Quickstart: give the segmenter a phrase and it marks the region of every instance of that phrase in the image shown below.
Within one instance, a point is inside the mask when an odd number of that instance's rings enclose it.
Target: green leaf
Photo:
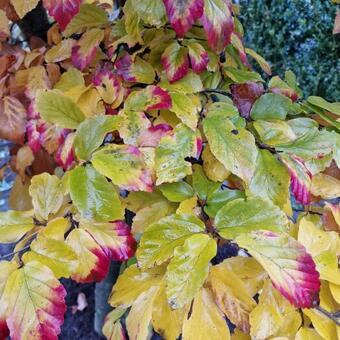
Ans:
[[[123,219],[124,215],[124,210],[114,187],[105,177],[99,174],[92,166],[89,165],[85,166],[79,166],[72,171],[70,177],[70,193],[72,201],[83,217],[87,219],[92,219],[103,222],[119,220]]]
[[[178,92],[169,92],[172,100],[172,106],[170,109],[170,111],[174,112],[179,119],[187,126],[193,130],[196,129],[199,116],[198,115],[201,108],[201,103],[198,97],[193,95],[188,95]]]
[[[85,119],[85,115],[80,109],[74,101],[57,90],[52,90],[48,91],[39,91],[36,98],[36,107],[42,118],[47,122],[55,124],[60,127],[73,129],[77,128],[80,123]]]
[[[138,263],[141,268],[149,268],[163,263],[173,256],[174,249],[178,246],[183,245],[186,239],[196,233],[203,233],[205,230],[205,226],[203,222],[195,216],[187,215],[172,215],[162,219],[148,227],[141,238],[140,245],[137,251],[137,257]]]
[[[142,20],[143,20],[145,24],[158,27],[163,26],[166,22],[166,16],[165,9],[164,5],[162,1],[154,0],[146,0],[142,1],[138,0],[132,0],[133,7],[139,15]]]
[[[275,287],[285,297],[297,308],[312,308],[318,301],[318,294],[320,286],[319,275],[315,268],[315,264],[312,258],[301,244],[292,237],[286,234],[278,234],[268,231],[257,231],[250,234],[242,234],[235,239],[236,243],[247,250],[265,269],[268,273]]]
[[[234,238],[240,234],[247,233],[254,230],[269,230],[281,232],[286,230],[288,223],[286,216],[280,209],[269,201],[257,197],[245,200],[243,199],[236,199],[229,202],[218,211],[215,218],[215,224],[221,236],[228,239]]]
[[[27,232],[34,228],[33,217],[33,211],[14,211],[10,210],[5,212],[0,212],[0,243],[11,243],[19,241]]]
[[[225,167],[228,170],[242,179],[247,183],[249,183],[255,171],[257,154],[258,152],[253,135],[245,129],[240,127],[238,128],[233,124],[223,112],[209,113],[203,122],[203,128],[209,144],[211,151],[214,155]]]
[[[23,262],[26,264],[33,261],[37,261],[45,265],[51,269],[57,278],[63,277],[68,278],[74,272],[78,265],[78,258],[76,254],[70,246],[66,244],[64,240],[57,240],[46,237],[40,234],[37,239],[32,242],[30,246],[30,251],[26,252],[23,256]]]
[[[88,159],[92,152],[96,150],[102,143],[106,134],[115,130],[118,129],[119,120],[118,116],[100,115],[101,116],[92,117],[87,119],[80,124],[78,128],[75,136],[74,145],[76,154],[79,159],[86,160]]]
[[[95,4],[82,4],[78,13],[74,16],[64,32],[64,36],[69,36],[73,34],[84,30],[95,27],[99,27],[108,23],[106,12]]]
[[[57,176],[46,173],[42,173],[33,177],[29,189],[29,193],[32,198],[32,202],[34,209],[35,214],[38,219],[48,220],[49,215],[57,212],[61,206],[63,202],[64,195],[63,191],[62,182]]]
[[[240,84],[245,83],[249,81],[258,82],[265,82],[262,78],[259,73],[251,71],[240,70],[233,67],[225,67],[224,70],[225,74],[236,83]]]
[[[205,207],[204,208],[205,213],[210,217],[214,218],[219,210],[228,202],[239,198],[245,198],[244,192],[239,190],[230,190],[228,189],[222,190],[223,189],[216,191],[209,194],[207,198]]]
[[[100,149],[94,153],[91,160],[94,167],[99,173],[111,179],[113,183],[123,189],[131,191],[136,191],[140,190],[145,191],[152,191],[153,183],[150,170],[145,162],[143,154],[138,148],[128,145],[122,145],[110,144]]]
[[[330,103],[321,97],[315,96],[311,96],[307,98],[307,101],[311,104],[325,110],[333,113],[340,116],[340,103],[338,102],[334,103]]]
[[[182,246],[178,246],[174,251],[174,255],[168,266],[165,278],[167,283],[166,292],[168,298],[168,302],[171,308],[175,309],[183,307],[193,299],[198,291],[202,286],[208,274],[210,260],[216,255],[217,249],[217,245],[215,240],[211,239],[209,235],[198,234],[187,238]]]
[[[294,154],[304,159],[304,160],[308,160],[312,158],[316,158],[324,156],[332,152],[335,144],[335,139],[333,134],[325,130],[320,131],[316,129],[313,129],[308,132],[295,140],[288,143],[276,145],[276,150]]]
[[[264,199],[268,199],[281,208],[286,204],[289,198],[289,194],[290,176],[285,166],[280,162],[267,150],[259,150],[255,173],[249,185],[248,190],[251,196],[258,196]]]
[[[181,182],[169,183],[165,183],[158,187],[159,189],[162,193],[169,201],[174,202],[181,202],[185,200],[186,199],[190,198],[194,195],[194,191],[192,187],[187,183],[183,181],[179,181]]]
[[[79,86],[84,88],[85,84],[84,78],[81,72],[77,69],[73,67],[70,67],[67,71],[63,73],[58,81],[54,86],[54,89],[57,89],[63,92],[65,92],[72,89],[73,88]]]
[[[279,94],[271,93],[267,93],[258,98],[254,104],[251,110],[250,115],[252,119],[256,120],[263,119],[263,120],[278,119],[284,120],[289,112],[291,108],[292,104],[291,100],[285,96]]]
[[[198,196],[201,200],[206,200],[209,194],[210,193],[215,191],[219,189],[222,183],[218,183],[210,181],[206,176],[201,165],[196,164],[194,165],[193,166],[193,173],[192,178],[194,190],[195,190]]]
[[[202,83],[200,76],[196,74],[191,71],[189,71],[189,72],[186,76],[179,80],[174,83],[170,84],[168,80],[164,77],[159,84],[160,87],[168,90],[171,91],[179,92],[185,94],[192,94],[197,93],[203,90],[204,89]]]
[[[192,174],[191,163],[185,160],[186,157],[192,157],[196,155],[196,137],[194,132],[186,126],[180,124],[173,130],[173,134],[168,136],[164,136],[160,141],[156,149],[155,162],[155,168],[157,176],[157,185],[167,182],[177,182],[186,176]]]

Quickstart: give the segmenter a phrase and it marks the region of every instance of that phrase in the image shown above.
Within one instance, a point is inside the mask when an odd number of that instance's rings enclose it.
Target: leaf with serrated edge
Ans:
[[[141,268],[149,268],[163,263],[173,256],[174,249],[178,246],[183,245],[186,239],[196,233],[201,233],[205,231],[205,226],[201,220],[191,215],[172,215],[161,219],[148,227],[141,238],[140,245],[137,252],[137,259]]]
[[[174,309],[182,308],[193,299],[198,291],[202,286],[208,274],[210,260],[216,255],[217,249],[216,241],[211,239],[209,235],[197,234],[186,239],[183,245],[179,246],[174,249],[174,255],[168,266],[165,278],[166,282],[166,293],[170,307]]]
[[[10,330],[10,335],[12,340],[29,339],[57,339],[62,324],[64,320],[64,314],[67,308],[65,302],[66,291],[59,281],[55,277],[50,269],[39,262],[34,261],[24,265],[23,267],[14,271],[10,276],[6,284],[4,295],[4,300],[7,306],[6,315],[7,324]]]
[[[277,231],[285,231],[288,224],[288,221],[284,213],[276,206],[268,200],[264,200],[258,197],[245,200],[243,199],[236,199],[229,202],[217,212],[215,219],[215,224],[220,234],[226,238],[233,238],[242,233],[247,233],[251,231],[255,231],[259,229]]]
[[[268,273],[276,289],[293,304],[296,308],[310,308],[314,306],[318,303],[318,296],[320,285],[319,274],[316,270],[315,264],[311,256],[299,242],[286,234],[277,234],[270,231],[257,231],[250,234],[242,234],[236,238],[235,242],[240,246],[246,249],[265,269]]]

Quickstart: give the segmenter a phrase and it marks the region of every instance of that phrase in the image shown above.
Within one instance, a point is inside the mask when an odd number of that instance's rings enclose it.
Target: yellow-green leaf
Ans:
[[[40,0],[10,0],[10,1],[19,17],[21,19],[29,12],[34,9],[37,5],[39,1]]]
[[[34,209],[35,214],[37,218],[44,220],[48,220],[50,214],[54,214],[58,211],[61,206],[63,202],[64,195],[63,191],[62,182],[57,176],[46,173],[42,173],[33,177],[29,189],[29,193],[32,198],[32,202]]]
[[[27,232],[34,228],[33,217],[33,211],[14,211],[10,210],[5,212],[0,212],[0,243],[11,243],[19,241]]]
[[[208,274],[210,260],[216,255],[217,247],[216,241],[212,239],[209,235],[197,234],[186,239],[183,245],[179,246],[174,249],[174,255],[167,268],[166,277],[166,294],[168,298],[169,305],[174,309],[182,308],[194,298],[196,294],[202,286]]]
[[[73,100],[67,97],[57,90],[52,90],[50,91],[39,91],[36,98],[36,104],[37,110],[45,121],[52,123],[64,128],[68,128],[72,129],[77,128],[80,123],[86,118],[84,114]]]

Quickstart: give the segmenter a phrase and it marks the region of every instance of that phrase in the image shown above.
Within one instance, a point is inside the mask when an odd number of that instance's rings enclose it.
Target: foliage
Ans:
[[[261,75],[249,68],[248,55],[256,59],[265,72],[270,73],[270,68],[263,58],[243,45],[242,28],[236,16],[237,8],[226,0],[146,1],[128,0],[118,15],[104,2],[42,1],[50,15],[58,22],[49,29],[47,44],[32,40],[30,52],[6,43],[7,32],[3,30],[2,60],[7,66],[2,69],[0,136],[9,138],[18,145],[12,166],[21,174],[14,191],[19,192],[14,201],[17,209],[0,215],[0,243],[15,243],[14,252],[1,259],[0,266],[0,339],[9,335],[14,339],[56,339],[63,321],[65,291],[59,281],[62,276],[80,282],[97,282],[106,277],[111,260],[126,262],[108,301],[115,308],[107,317],[103,330],[107,339],[148,339],[153,330],[166,339],[205,339],[272,338],[276,337],[336,339],[339,331],[336,322],[340,281],[337,259],[340,250],[339,235],[340,226],[339,205],[331,200],[340,196],[339,168],[339,105],[313,96],[304,101],[293,72],[287,72],[284,79],[275,76],[265,85]],[[34,7],[35,1],[13,3],[19,18]],[[124,220],[127,212],[134,215],[131,227]]]
[[[315,0],[311,1],[295,0],[282,1],[278,0],[267,1],[263,0],[240,0],[241,10],[241,21],[247,28],[246,41],[249,46],[259,51],[271,64],[274,72],[281,75],[285,69],[291,69],[296,75],[303,90],[306,95],[318,95],[332,101],[339,100],[340,94],[338,85],[340,66],[338,55],[340,51],[339,36],[332,36],[333,24],[338,7],[330,0]]]

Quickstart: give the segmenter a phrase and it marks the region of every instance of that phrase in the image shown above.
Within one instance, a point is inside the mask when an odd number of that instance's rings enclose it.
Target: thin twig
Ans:
[[[337,326],[340,326],[340,322],[338,314],[340,312],[334,312],[336,313],[329,312],[321,307],[322,306],[318,306],[314,308],[317,310],[325,316],[327,317],[336,323]]]
[[[14,255],[20,252],[29,248],[31,246],[29,245],[27,246],[26,246],[22,248],[19,250],[9,253],[5,255],[1,256],[0,260],[1,260],[8,257],[12,255]]]
[[[220,94],[226,96],[230,96],[230,93],[226,91],[218,89],[206,89],[200,92],[203,93],[215,93]]]

